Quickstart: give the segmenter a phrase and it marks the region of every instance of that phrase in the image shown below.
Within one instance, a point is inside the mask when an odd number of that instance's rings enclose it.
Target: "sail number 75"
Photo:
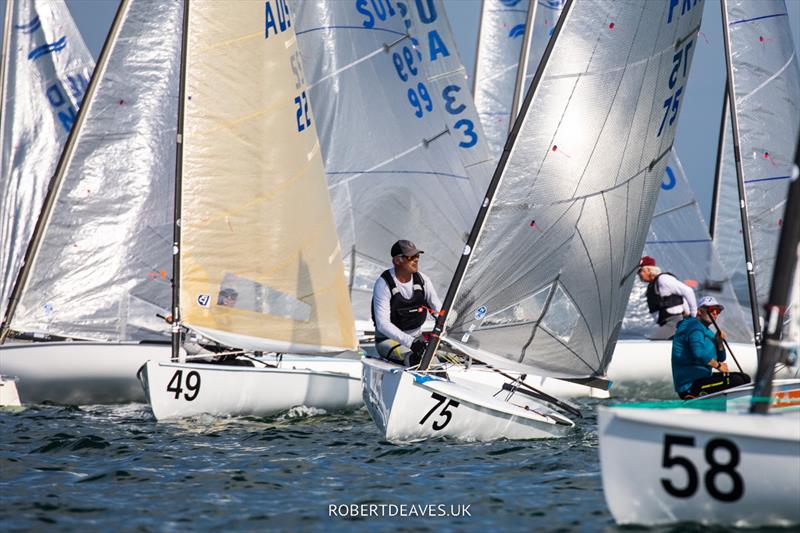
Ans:
[[[437,431],[443,429],[448,425],[452,418],[452,411],[448,410],[452,407],[454,409],[460,405],[459,402],[451,399],[449,401],[446,397],[436,393],[432,393],[432,398],[438,402],[425,414],[418,424],[423,425],[439,407],[447,401],[445,405],[439,413],[437,419],[434,420],[432,424],[432,428]],[[444,417],[443,421],[440,420]]]

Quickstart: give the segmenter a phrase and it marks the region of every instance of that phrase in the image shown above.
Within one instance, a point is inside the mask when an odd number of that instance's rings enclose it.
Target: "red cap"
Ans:
[[[656,263],[655,259],[649,256],[642,256],[640,260],[639,267],[652,266],[656,266]]]

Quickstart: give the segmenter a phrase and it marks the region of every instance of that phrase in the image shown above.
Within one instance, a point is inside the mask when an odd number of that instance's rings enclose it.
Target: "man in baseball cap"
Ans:
[[[715,335],[710,328],[724,308],[713,296],[706,296],[699,299],[697,316],[684,318],[677,326],[672,347],[672,366],[674,387],[681,399],[690,399],[751,382],[747,374],[728,371],[724,341],[727,335],[720,329]],[[718,374],[712,371],[719,370]]]
[[[693,289],[679,280],[674,274],[662,271],[656,264],[656,260],[650,256],[643,256],[640,260],[638,271],[638,275],[641,281],[648,284],[646,294],[649,311],[659,327],[650,336],[651,340],[668,340],[674,335],[677,324],[686,316],[695,316],[697,311],[696,299]]]
[[[418,249],[414,243],[408,240],[399,240],[390,247],[393,267],[384,271],[376,280],[373,289],[372,316],[375,327],[375,341],[378,354],[385,359],[406,366],[412,366],[419,363],[427,345],[420,332],[429,312],[435,315],[441,310],[441,302],[429,277],[419,271],[420,255],[425,252]]]

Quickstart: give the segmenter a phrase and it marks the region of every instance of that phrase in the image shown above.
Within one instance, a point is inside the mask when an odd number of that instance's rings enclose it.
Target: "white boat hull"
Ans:
[[[17,387],[22,404],[34,404],[48,402],[65,405],[110,404],[146,401],[136,376],[137,371],[147,360],[170,361],[171,347],[167,344],[114,343],[86,342],[15,342],[0,346],[0,373],[17,378]]]
[[[8,409],[9,408],[13,409],[21,407],[21,404],[16,385],[16,379],[6,378],[0,375],[0,408]]]
[[[318,357],[285,356],[278,367],[249,367],[149,361],[141,368],[140,376],[147,400],[157,420],[175,419],[206,414],[217,416],[271,416],[299,406],[328,410],[352,409],[361,406],[361,364],[358,360]]]
[[[800,410],[786,410],[780,414],[758,415],[689,409],[601,408],[599,412],[600,459],[606,500],[613,516],[619,524],[657,525],[688,521],[736,526],[783,526],[800,523]]]
[[[411,442],[435,438],[449,438],[462,441],[489,441],[497,439],[530,439],[563,437],[574,424],[566,418],[527,397],[514,396],[513,402],[503,401],[508,393],[503,391],[495,397],[497,389],[471,381],[461,380],[455,375],[450,379],[420,374],[378,359],[363,358],[363,395],[368,411],[386,440],[393,442]]]

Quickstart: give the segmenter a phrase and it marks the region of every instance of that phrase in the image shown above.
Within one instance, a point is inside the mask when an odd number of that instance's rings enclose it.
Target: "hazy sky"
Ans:
[[[690,81],[683,101],[676,143],[677,150],[706,217],[709,213],[713,184],[719,123],[725,75],[720,9],[718,0],[705,0],[705,9],[701,31],[693,61]],[[118,0],[66,0],[90,50],[97,57],[117,7]],[[463,63],[471,77],[474,68],[475,50],[481,0],[443,0]],[[796,51],[800,49],[800,0],[786,0]],[[0,8],[4,12],[6,0],[0,0]]]

